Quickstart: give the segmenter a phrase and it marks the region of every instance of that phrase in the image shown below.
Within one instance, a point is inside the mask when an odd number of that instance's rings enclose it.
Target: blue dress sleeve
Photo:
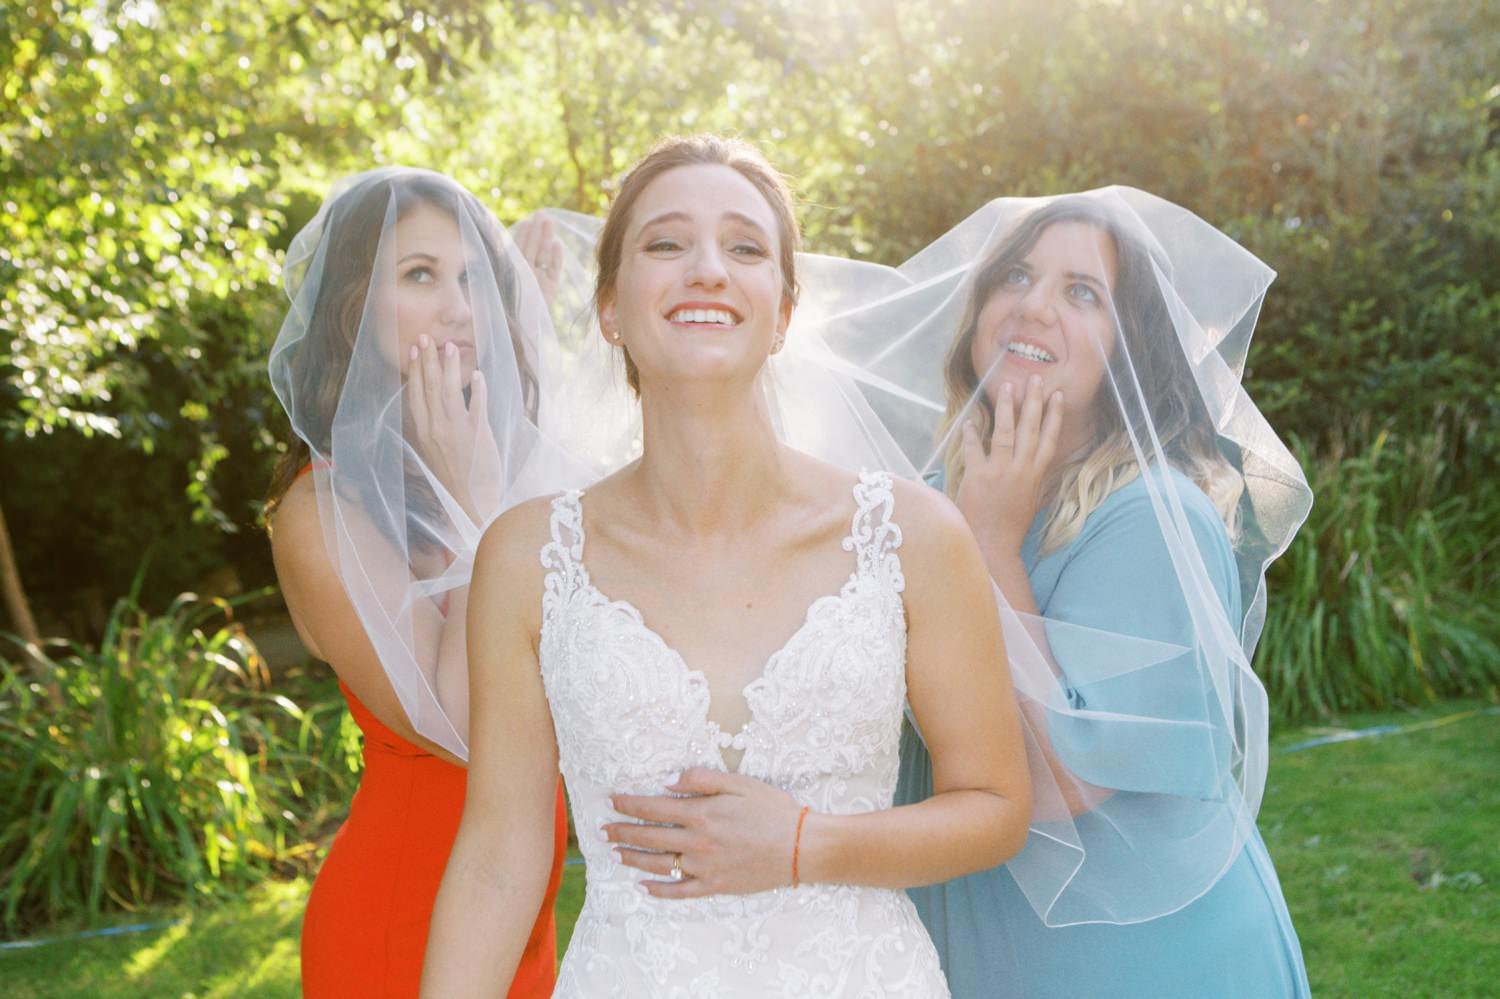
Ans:
[[[1050,558],[1064,559],[1043,611],[1048,642],[1066,683],[1068,705],[1051,711],[1048,734],[1060,759],[1080,778],[1102,788],[1218,800],[1228,789],[1232,739],[1215,678],[1228,675],[1221,665],[1210,661],[1212,644],[1198,641],[1203,606],[1195,616],[1145,484],[1139,478],[1109,497],[1087,520],[1078,538]],[[1205,495],[1185,477],[1173,473],[1170,479],[1181,501],[1197,555],[1219,601],[1208,611],[1235,619],[1239,601],[1233,555],[1224,525]]]

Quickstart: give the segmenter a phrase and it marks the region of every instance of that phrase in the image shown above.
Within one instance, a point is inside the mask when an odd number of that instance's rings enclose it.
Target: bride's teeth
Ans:
[[[688,323],[729,325],[735,325],[735,320],[731,313],[723,310],[712,310],[694,309],[692,310],[679,310],[670,317],[672,321]]]

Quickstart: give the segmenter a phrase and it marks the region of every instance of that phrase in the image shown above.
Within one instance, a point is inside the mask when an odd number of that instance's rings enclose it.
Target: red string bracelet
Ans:
[[[799,870],[800,840],[803,824],[810,810],[810,806],[805,805],[801,808],[797,821],[792,862],[792,887],[798,887],[800,883]]]

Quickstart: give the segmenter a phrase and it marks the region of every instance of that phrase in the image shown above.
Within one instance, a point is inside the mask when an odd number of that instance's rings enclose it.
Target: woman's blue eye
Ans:
[[[767,251],[758,245],[753,243],[742,243],[734,245],[731,249],[734,253],[742,256],[763,257],[767,256]]]
[[[1026,269],[1021,267],[1014,267],[1006,273],[1003,279],[1003,283],[1010,285],[1019,285],[1029,282],[1030,275]]]
[[[433,272],[428,266],[419,266],[413,268],[406,273],[405,277],[409,280],[419,284],[430,283],[433,279]]]
[[[1092,287],[1083,283],[1074,283],[1070,288],[1070,292],[1078,299],[1088,304],[1097,304],[1099,301],[1099,297]]]

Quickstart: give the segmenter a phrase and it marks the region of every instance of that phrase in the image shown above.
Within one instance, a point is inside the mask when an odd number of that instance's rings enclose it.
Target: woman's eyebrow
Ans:
[[[1103,291],[1107,286],[1102,280],[1092,274],[1085,272],[1070,271],[1065,273],[1066,277],[1073,280],[1080,280],[1096,286]]]
[[[404,256],[397,261],[398,265],[403,264],[411,259],[418,258],[433,262],[437,262],[438,258],[431,254],[421,251],[415,251]]]

